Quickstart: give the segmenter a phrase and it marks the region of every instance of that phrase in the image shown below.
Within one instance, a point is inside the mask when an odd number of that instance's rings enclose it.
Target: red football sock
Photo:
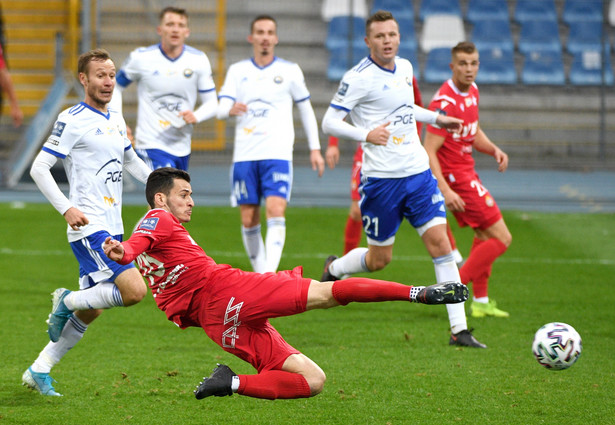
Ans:
[[[240,383],[237,393],[243,395],[256,398],[271,399],[283,399],[306,398],[311,396],[311,392],[308,384],[305,378],[301,374],[277,370],[268,370],[255,375],[238,375]]]
[[[412,286],[405,285],[398,283],[387,281],[365,278],[356,277],[343,280],[335,281],[332,288],[332,293],[337,302],[342,305],[346,305],[351,302],[371,302],[392,301],[401,300],[410,301],[410,290]]]
[[[493,238],[483,241],[475,237],[473,243],[470,253],[460,271],[460,276],[463,283],[466,284],[472,281],[474,296],[479,297],[487,296],[487,291],[488,279],[491,273],[492,265],[497,258],[504,253],[507,249],[506,245],[497,239]]]
[[[354,220],[349,216],[346,224],[344,238],[344,254],[359,246],[362,234],[362,220]]]
[[[447,225],[446,227],[448,239],[449,239],[452,249],[453,250],[457,249],[456,241],[453,234],[449,224],[447,220]]]

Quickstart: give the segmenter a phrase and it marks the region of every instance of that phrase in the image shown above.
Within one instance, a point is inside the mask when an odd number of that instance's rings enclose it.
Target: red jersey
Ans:
[[[130,238],[122,243],[125,252],[120,264],[128,264],[136,259],[141,273],[147,281],[157,305],[167,315],[168,319],[183,327],[194,325],[181,320],[188,316],[190,304],[197,291],[203,288],[212,272],[219,268],[231,268],[226,265],[217,265],[192,238],[182,224],[171,213],[161,209],[153,209],[148,212],[140,222]]]
[[[1,45],[0,47],[0,69],[2,69],[6,68],[6,63],[3,55],[3,51]]]
[[[444,177],[449,181],[462,180],[466,177],[474,176],[474,168],[475,162],[472,156],[472,148],[478,128],[479,114],[479,93],[478,88],[474,82],[467,93],[460,92],[449,78],[440,88],[433,98],[429,106],[430,110],[444,113],[449,116],[456,117],[463,120],[463,126],[460,134],[454,134],[433,125],[427,127],[428,132],[445,137],[443,145],[436,153],[441,166]]]

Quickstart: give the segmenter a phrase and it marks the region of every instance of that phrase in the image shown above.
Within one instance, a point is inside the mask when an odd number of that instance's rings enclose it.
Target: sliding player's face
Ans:
[[[189,222],[191,219],[192,209],[194,205],[192,197],[191,198],[192,191],[190,183],[182,179],[174,179],[174,185],[166,199],[167,210],[173,214],[181,223]]]
[[[179,47],[183,46],[190,33],[188,25],[188,20],[186,16],[170,12],[167,12],[163,17],[157,29],[159,35],[160,35],[163,48],[168,49],[174,47]]]
[[[370,55],[376,64],[385,67],[394,66],[394,60],[399,48],[400,42],[400,36],[397,23],[393,20],[378,22],[371,22],[369,32],[365,38],[365,42],[370,50]]]
[[[80,73],[79,77],[81,82],[84,87],[86,95],[86,103],[98,109],[103,109],[111,100],[116,81],[116,68],[111,58],[104,61],[100,60],[92,60],[88,65],[87,70],[87,74]]]

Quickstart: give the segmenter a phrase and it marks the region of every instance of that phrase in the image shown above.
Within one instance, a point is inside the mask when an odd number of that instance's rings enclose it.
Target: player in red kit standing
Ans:
[[[494,199],[481,182],[475,170],[475,163],[472,155],[473,149],[494,157],[498,165],[498,171],[504,172],[508,165],[508,156],[489,139],[479,126],[479,91],[475,81],[479,66],[479,53],[472,42],[459,42],[452,50],[452,77],[442,85],[430,104],[429,109],[451,116],[463,119],[463,130],[458,134],[450,133],[433,125],[428,126],[424,146],[430,158],[430,166],[438,181],[439,187],[445,199],[446,207],[453,212],[460,226],[469,226],[473,228],[475,235],[470,253],[460,271],[461,281],[466,284],[473,282],[474,297],[470,308],[472,317],[508,317],[509,313],[497,308],[495,301],[488,298],[488,283],[494,261],[506,251],[512,240],[511,234]]]

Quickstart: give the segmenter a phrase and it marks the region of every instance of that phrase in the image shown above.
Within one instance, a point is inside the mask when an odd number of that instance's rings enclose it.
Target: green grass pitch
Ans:
[[[494,265],[489,294],[512,316],[507,319],[467,319],[477,338],[489,346],[488,350],[450,348],[446,308],[402,303],[356,304],[272,321],[289,342],[317,362],[329,377],[322,394],[310,399],[266,401],[237,396],[196,400],[191,390],[218,362],[228,364],[236,373],[253,373],[251,366],[226,353],[210,341],[201,329],[178,330],[155,306],[150,294],[138,306],[108,310],[88,330],[83,340],[54,368],[55,387],[64,397],[44,397],[21,386],[21,375],[48,341],[45,322],[51,306],[51,292],[58,287],[77,288],[77,264],[66,241],[64,221],[52,207],[44,204],[12,205],[0,203],[0,360],[0,424],[394,424],[614,424],[615,370],[615,217],[611,214],[588,215],[505,212],[505,218],[513,234],[513,245]],[[280,269],[303,265],[306,276],[319,278],[324,259],[331,253],[341,254],[346,209],[290,208],[287,215],[287,239]],[[216,261],[250,269],[239,235],[239,211],[221,207],[197,207],[187,229]],[[573,325],[583,338],[583,352],[578,362],[566,371],[550,371],[540,366],[531,355],[532,334],[543,324],[559,320]],[[406,222],[398,234],[392,264],[372,277],[409,283],[425,284],[434,282],[433,266],[416,234]],[[146,208],[125,206],[125,227],[128,233]],[[462,253],[467,254],[472,237],[468,228],[455,230]]]

